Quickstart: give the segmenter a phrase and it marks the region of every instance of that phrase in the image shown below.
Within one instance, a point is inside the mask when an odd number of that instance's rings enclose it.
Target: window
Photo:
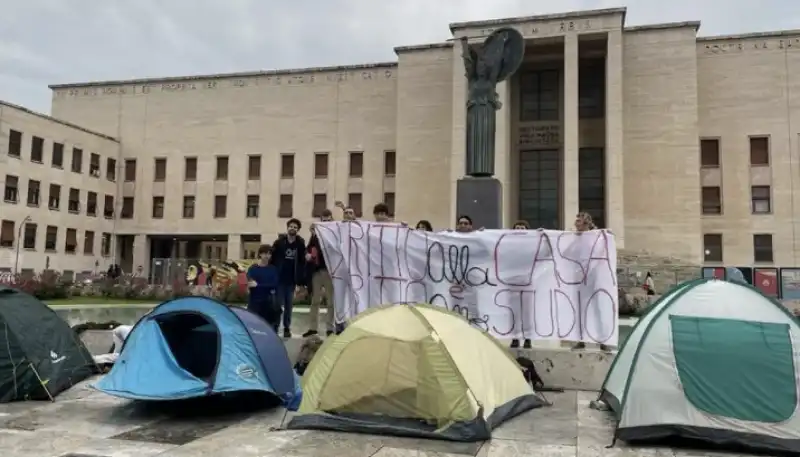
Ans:
[[[350,152],[349,157],[349,177],[363,177],[363,152]]]
[[[770,186],[751,186],[751,191],[752,213],[755,214],[767,214],[771,213],[771,190]]]
[[[290,179],[294,177],[294,170],[295,166],[293,154],[281,154],[281,178],[286,179]]]
[[[322,212],[326,209],[327,205],[327,194],[314,194],[313,198],[312,217],[322,217]]]
[[[385,150],[384,153],[384,175],[390,177],[396,175],[396,151],[392,150]]]
[[[15,238],[15,225],[14,221],[8,220],[3,220],[0,230],[0,247],[6,247],[8,248],[13,247]]]
[[[278,217],[283,218],[289,218],[293,217],[293,194],[281,194],[280,196],[278,212]]]
[[[605,152],[604,148],[579,148],[578,173],[579,208],[591,215],[596,226],[601,228],[605,227],[606,207],[606,193]],[[546,179],[539,179],[537,183],[526,184],[526,189],[537,189],[531,192],[526,190],[525,194],[533,194],[540,198],[552,195],[547,189]],[[538,160],[532,163],[536,168],[547,165]],[[539,169],[539,173],[545,174],[544,170]],[[557,182],[552,182],[557,188]],[[542,211],[541,205],[538,209]]]
[[[229,162],[229,158],[225,156],[220,156],[216,158],[216,180],[221,181],[228,181]]]
[[[84,249],[83,251],[84,255],[93,255],[94,251],[95,236],[93,231],[86,230],[84,236]]]
[[[98,178],[100,177],[100,156],[95,153],[90,153],[90,176]]]
[[[754,261],[758,263],[769,263],[773,262],[773,242],[771,234],[753,234]]]
[[[87,201],[86,212],[88,216],[97,216],[98,194],[91,191],[87,193]]]
[[[136,159],[126,159],[124,162],[124,178],[125,182],[134,182],[136,179],[136,166],[137,164]]]
[[[47,226],[46,228],[45,247],[45,251],[49,251],[53,252],[56,251],[57,243],[58,228],[54,226]]]
[[[188,219],[194,218],[195,212],[195,196],[183,196],[183,204],[182,217]]]
[[[167,158],[156,158],[154,162],[154,182],[163,182],[166,180],[167,168]]]
[[[26,223],[24,228],[23,243],[23,248],[26,249],[31,249],[31,250],[36,248],[37,228],[37,224],[31,223]]]
[[[227,196],[223,195],[216,195],[214,201],[214,218],[225,218],[227,211]]]
[[[722,214],[722,209],[721,188],[716,186],[712,187],[704,186],[702,189],[702,214],[711,215],[717,215]]]
[[[103,232],[101,240],[101,255],[105,257],[110,256],[111,248],[112,234]]]
[[[354,210],[356,217],[362,217],[362,194],[358,193],[352,193],[348,195],[348,206]]]
[[[559,104],[560,74],[559,70],[540,70],[526,73],[520,75],[520,121],[524,122],[539,121],[559,121]]]
[[[51,210],[60,210],[60,198],[61,186],[56,184],[50,184],[49,188],[48,207]]]
[[[43,161],[44,139],[33,135],[31,143],[31,162],[42,163]]]
[[[19,195],[18,182],[18,177],[10,175],[6,175],[5,185],[4,192],[4,201],[8,203],[17,203]]]
[[[700,139],[701,159],[701,167],[706,168],[718,168],[720,165],[720,156],[719,139]]]
[[[9,134],[8,147],[8,155],[17,158],[21,157],[22,141],[22,132],[14,130],[10,130]]]
[[[66,230],[65,247],[65,253],[72,254],[76,253],[77,247],[77,230],[69,228]]]
[[[383,202],[388,206],[389,210],[389,215],[394,218],[395,210],[395,193],[393,192],[386,192],[388,193],[384,193],[384,197]]]
[[[579,71],[579,119],[586,119],[601,118],[605,117],[605,78],[606,72],[604,59],[581,59]]]
[[[68,211],[72,213],[78,213],[80,210],[80,189],[70,188],[68,196]]]
[[[260,199],[259,195],[248,195],[247,198],[246,213],[246,217],[251,218],[259,218],[259,213]]]
[[[324,179],[328,178],[328,164],[329,157],[328,153],[315,153],[314,170],[314,177],[317,179]]]
[[[63,162],[64,146],[62,143],[58,143],[54,142],[53,145],[52,151],[51,166],[54,168],[59,168],[59,169],[63,168]]]
[[[197,158],[190,157],[185,159],[184,181],[196,181],[197,175]]]
[[[769,145],[769,137],[749,137],[750,149],[750,162],[751,166],[768,166],[770,162]]]
[[[38,207],[40,204],[40,199],[41,187],[40,181],[34,180],[28,180],[27,203],[28,206]]]
[[[123,197],[123,199],[120,217],[123,219],[132,219],[134,216],[134,197]]]
[[[104,195],[104,217],[107,219],[113,219],[115,214],[114,201],[114,196],[110,195]]]
[[[259,180],[261,176],[261,155],[252,155],[248,157],[248,180]]]
[[[116,180],[116,160],[108,157],[106,167],[106,180],[113,182]]]
[[[721,234],[704,234],[704,262],[723,262],[723,242]]]
[[[164,210],[165,200],[163,196],[154,196],[152,200],[152,219],[162,219],[164,216]]]
[[[78,148],[73,148],[72,152],[71,171],[77,173],[82,173],[83,150]]]

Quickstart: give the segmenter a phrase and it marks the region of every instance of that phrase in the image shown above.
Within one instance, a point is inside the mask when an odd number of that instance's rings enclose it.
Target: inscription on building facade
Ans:
[[[561,126],[557,123],[531,123],[520,125],[518,129],[518,143],[521,148],[532,148],[559,147],[561,144]]]
[[[705,54],[716,55],[720,55],[740,53],[752,51],[773,50],[800,50],[800,37],[785,37],[778,39],[748,39],[736,41],[730,41],[710,42],[704,45],[703,50]]]
[[[516,24],[508,26],[484,28],[479,31],[479,35],[485,36],[489,35],[499,28],[506,27],[514,28],[525,36],[548,35],[561,34],[575,32],[587,31],[593,29],[593,22],[589,19],[578,19],[580,20],[551,22],[536,24]]]

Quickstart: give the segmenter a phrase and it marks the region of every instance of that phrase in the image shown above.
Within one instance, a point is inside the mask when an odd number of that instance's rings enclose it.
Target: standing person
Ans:
[[[456,232],[464,233],[468,233],[473,231],[473,222],[470,216],[466,215],[462,215],[457,218]]]
[[[420,220],[416,225],[416,230],[424,231],[429,232],[433,232],[433,228],[431,223],[429,221],[425,220]]]
[[[656,294],[655,289],[655,285],[650,270],[646,274],[645,280],[643,285],[643,289],[645,290],[647,296],[653,296]]]
[[[520,220],[515,222],[513,226],[513,230],[530,230],[530,226],[528,222],[524,220]],[[523,346],[524,349],[529,349],[532,347],[531,340],[526,338],[524,341]],[[519,348],[519,339],[512,339],[510,348]]]
[[[283,316],[283,338],[291,338],[291,323],[293,303],[296,290],[301,286],[305,285],[305,253],[306,249],[305,240],[298,233],[302,226],[301,222],[296,218],[292,218],[286,223],[287,231],[286,236],[279,236],[273,246],[271,261],[278,269],[277,303],[282,308]]]
[[[389,207],[384,203],[379,203],[374,206],[373,211],[373,215],[376,222],[391,222],[390,211]]]
[[[576,216],[575,222],[574,224],[576,232],[585,232],[598,229],[594,223],[591,215],[587,212],[583,211],[584,212],[579,212]],[[586,346],[584,342],[579,342],[573,346],[573,349],[584,349]],[[606,345],[601,343],[599,346],[601,350],[605,351],[609,351],[611,349]]]
[[[258,255],[259,261],[248,268],[246,275],[248,280],[247,285],[249,289],[248,309],[263,318],[273,329],[277,333],[279,328],[281,313],[280,308],[276,302],[276,292],[278,285],[278,272],[275,266],[270,264],[271,252],[271,246],[267,245],[261,245],[258,250]]]
[[[353,208],[349,206],[345,206],[343,202],[337,201],[335,204],[336,207],[342,209],[343,213],[343,221],[352,221],[356,220],[355,212]]]
[[[326,335],[330,335],[334,332],[333,285],[324,257],[319,238],[313,226],[311,226],[311,233],[306,252],[305,259],[312,271],[312,278],[311,282],[312,290],[312,298],[310,312],[310,328],[302,337],[307,337],[318,334],[318,324],[321,301],[325,301],[326,313]],[[333,220],[332,214],[331,210],[325,209],[320,218],[320,222],[328,222]]]

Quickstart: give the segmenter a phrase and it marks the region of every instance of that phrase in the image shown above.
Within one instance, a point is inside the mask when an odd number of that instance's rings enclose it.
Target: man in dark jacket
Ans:
[[[311,284],[312,288],[310,314],[310,325],[309,330],[302,336],[307,337],[318,334],[318,322],[321,303],[324,300],[327,313],[325,317],[327,335],[333,334],[334,329],[333,320],[334,316],[333,301],[333,286],[331,278],[327,268],[319,238],[312,227],[306,255],[306,261],[312,271],[312,279]],[[333,221],[332,213],[329,209],[325,209],[320,218],[321,222]]]
[[[276,296],[277,302],[283,309],[283,334],[284,338],[292,337],[291,330],[292,307],[296,289],[305,285],[305,253],[306,249],[305,240],[298,233],[302,225],[299,220],[292,218],[287,223],[287,234],[280,237],[273,244],[273,250],[271,261],[278,269],[279,278]]]

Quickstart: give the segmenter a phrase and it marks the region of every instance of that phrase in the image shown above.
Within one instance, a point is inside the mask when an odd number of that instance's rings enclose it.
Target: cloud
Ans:
[[[303,0],[270,2],[251,0],[199,0],[175,2],[140,0],[130,2],[86,0],[30,0],[26,1],[0,0],[0,99],[48,112],[51,95],[46,85],[57,83],[319,66],[393,60],[395,46],[435,42],[450,38],[448,24],[452,22],[553,13],[576,10],[617,7],[620,3],[604,0],[542,0],[405,0],[398,2],[367,0]],[[629,0],[627,21],[628,25],[693,20],[702,20],[701,35],[728,34],[800,28],[800,3],[786,0],[764,0],[757,2],[738,0],[672,0]]]

